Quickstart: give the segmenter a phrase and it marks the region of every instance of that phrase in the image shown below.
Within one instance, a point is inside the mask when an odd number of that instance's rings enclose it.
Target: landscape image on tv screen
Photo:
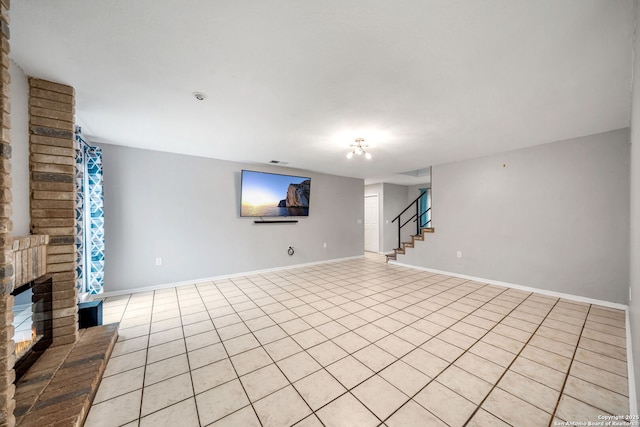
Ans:
[[[246,217],[302,216],[309,216],[310,178],[253,171],[242,170],[241,199],[241,216]]]

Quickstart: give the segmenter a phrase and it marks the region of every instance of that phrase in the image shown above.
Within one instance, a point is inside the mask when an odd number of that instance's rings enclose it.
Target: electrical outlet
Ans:
[[[457,253],[457,258],[462,258],[462,251],[458,250]]]
[[[323,248],[327,248],[327,242],[324,242],[323,244]]]
[[[156,267],[157,266],[162,266],[163,262],[163,259],[161,257],[157,257],[155,260]]]

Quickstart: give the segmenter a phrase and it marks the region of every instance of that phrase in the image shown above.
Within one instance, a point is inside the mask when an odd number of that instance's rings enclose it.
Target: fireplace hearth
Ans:
[[[14,304],[13,308],[14,318],[13,324],[14,328],[13,340],[15,344],[14,354],[16,358],[14,369],[16,373],[16,382],[24,375],[29,368],[52,343],[52,279],[48,275],[27,283],[15,289],[12,293],[14,297]]]

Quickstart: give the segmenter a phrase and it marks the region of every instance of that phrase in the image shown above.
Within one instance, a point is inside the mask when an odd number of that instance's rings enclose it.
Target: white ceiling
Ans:
[[[424,182],[424,178],[397,174],[430,166],[629,126],[632,47],[635,22],[634,1],[590,0],[331,0],[313,1],[291,0],[19,0],[11,3],[11,57],[28,75],[68,84],[76,88],[76,115],[90,141],[256,163],[280,160],[295,168],[367,179],[367,184],[380,181],[409,184]],[[364,137],[372,147],[373,160],[344,157],[355,137]],[[192,97],[194,90],[209,95],[203,103]]]

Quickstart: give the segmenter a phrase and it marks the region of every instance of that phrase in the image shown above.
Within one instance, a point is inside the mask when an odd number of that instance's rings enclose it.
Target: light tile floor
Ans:
[[[104,308],[104,323],[120,322],[119,337],[85,426],[322,426],[546,426],[569,422],[602,421],[601,416],[629,414],[624,311],[602,307],[385,264],[382,257],[369,254],[364,258],[108,298]]]

